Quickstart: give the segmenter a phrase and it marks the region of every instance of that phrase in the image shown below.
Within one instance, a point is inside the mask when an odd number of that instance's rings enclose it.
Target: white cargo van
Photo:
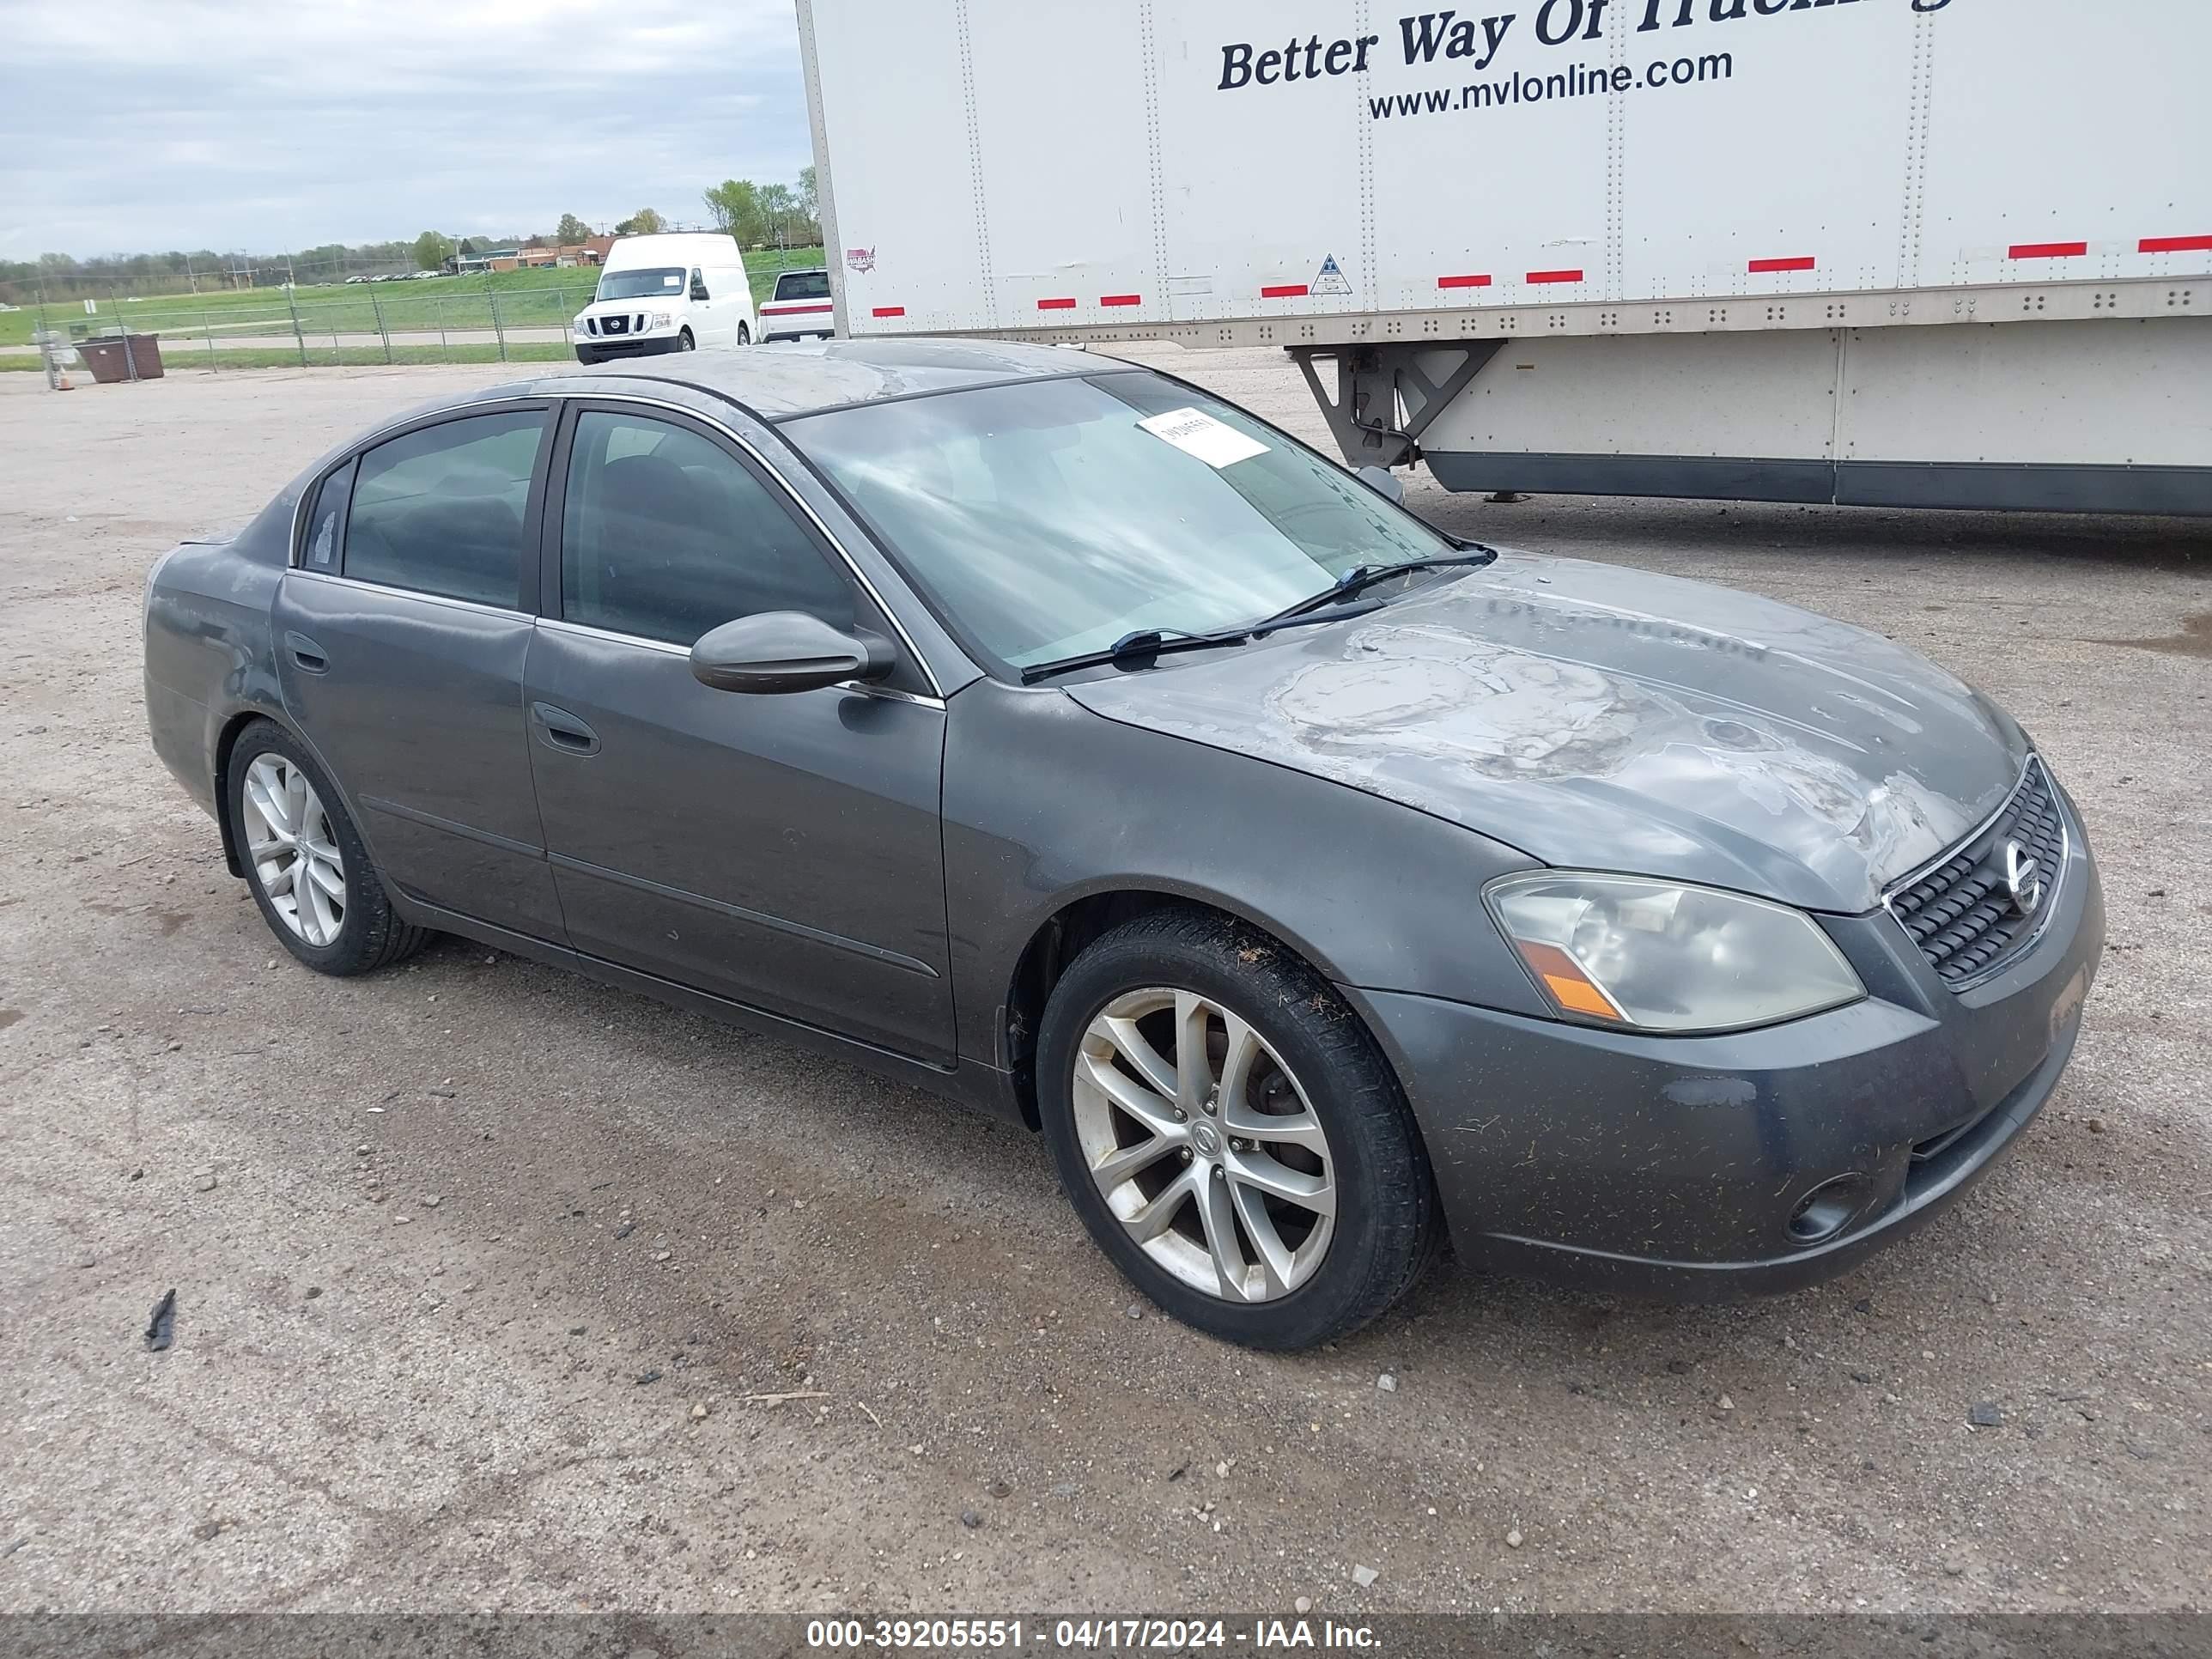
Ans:
[[[758,330],[741,250],[732,236],[704,233],[660,233],[620,238],[611,247],[593,301],[572,322],[576,358],[585,363],[666,352],[741,347],[753,343]]]

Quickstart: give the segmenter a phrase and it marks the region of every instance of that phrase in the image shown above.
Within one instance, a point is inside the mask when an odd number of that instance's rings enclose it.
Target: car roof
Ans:
[[[658,381],[708,392],[770,422],[851,405],[994,384],[1118,371],[1129,366],[1075,349],[997,341],[903,337],[790,343],[629,359],[550,374],[535,383],[538,391],[583,397],[602,380]]]

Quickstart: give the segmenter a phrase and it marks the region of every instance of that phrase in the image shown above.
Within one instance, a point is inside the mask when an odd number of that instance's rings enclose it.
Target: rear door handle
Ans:
[[[543,741],[559,752],[577,755],[593,755],[599,750],[599,738],[588,725],[566,711],[541,701],[531,703],[532,720]]]
[[[319,674],[328,672],[328,661],[320,646],[309,637],[296,632],[288,631],[285,635],[285,643],[295,664],[306,672]]]

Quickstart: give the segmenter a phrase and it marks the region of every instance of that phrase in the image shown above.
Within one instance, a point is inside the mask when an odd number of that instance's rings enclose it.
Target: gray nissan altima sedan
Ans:
[[[1498,551],[1442,534],[1399,507],[1387,475],[1354,475],[1223,401],[1164,374],[1061,349],[911,340],[781,348],[556,373],[420,408],[325,455],[232,538],[181,544],[157,564],[146,590],[146,702],[156,750],[219,824],[222,854],[291,954],[322,973],[364,973],[450,932],[781,1034],[1041,1130],[1083,1222],[1124,1273],[1164,1309],[1237,1342],[1290,1348],[1346,1333],[1392,1304],[1447,1238],[1474,1264],[1687,1297],[1808,1284],[1908,1233],[1985,1170],[2048,1099],[2072,1050],[2105,929],[2099,883],[2076,811],[2028,737],[1986,698],[1881,636],[1748,594],[1621,568]]]

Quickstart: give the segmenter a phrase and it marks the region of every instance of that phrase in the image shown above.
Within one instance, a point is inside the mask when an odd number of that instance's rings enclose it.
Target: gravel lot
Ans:
[[[1030,1138],[766,1041],[453,940],[385,976],[335,983],[293,964],[221,866],[214,830],[154,760],[142,724],[137,604],[148,563],[183,532],[246,517],[311,456],[374,418],[498,368],[199,374],[49,395],[35,375],[0,376],[0,1078],[7,1141],[0,1162],[0,1608],[1259,1609],[2088,1609],[2203,1607],[2212,1575],[2212,527],[2178,523],[1547,498],[1500,506],[1416,487],[1417,503],[1464,534],[1754,587],[1893,634],[1989,690],[2033,730],[2082,805],[2106,874],[2112,943],[2066,1084],[2009,1161],[1939,1224],[1838,1284],[1784,1300],[1686,1311],[1537,1289],[1446,1266],[1397,1315],[1341,1347],[1294,1358],[1245,1354],[1145,1314],[1083,1237]],[[1319,438],[1296,372],[1269,354],[1163,352],[1178,369]],[[145,1352],[148,1309],[176,1287],[175,1347]]]

